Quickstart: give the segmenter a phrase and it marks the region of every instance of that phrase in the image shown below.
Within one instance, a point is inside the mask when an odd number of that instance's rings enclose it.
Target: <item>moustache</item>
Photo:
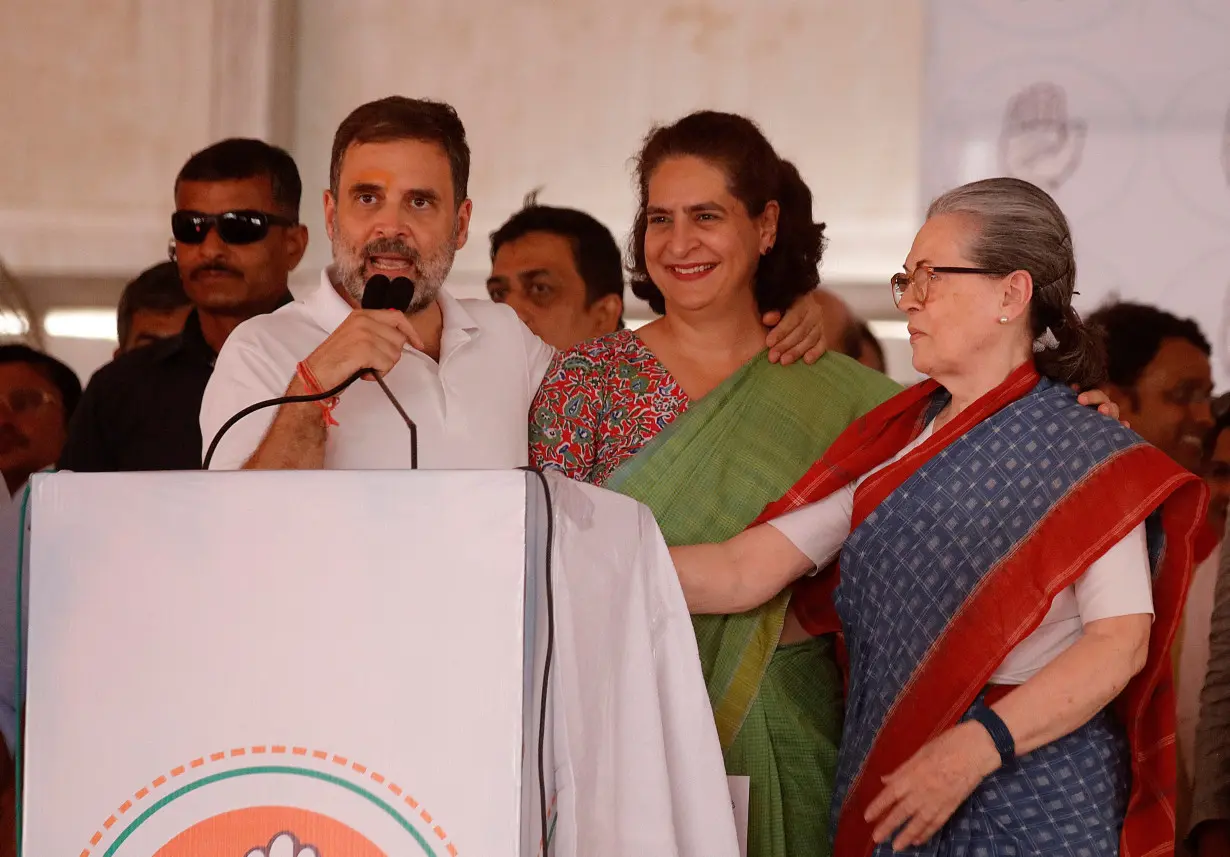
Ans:
[[[190,278],[197,279],[201,274],[209,272],[217,272],[229,274],[242,279],[243,274],[236,269],[218,260],[212,260],[198,266],[191,271]]]
[[[370,242],[364,246],[363,252],[365,259],[369,260],[372,256],[381,255],[395,255],[405,257],[413,264],[417,266],[420,260],[420,255],[418,251],[399,238],[381,238]]]
[[[6,452],[16,449],[25,449],[29,447],[31,441],[27,437],[10,424],[0,425],[0,451]]]

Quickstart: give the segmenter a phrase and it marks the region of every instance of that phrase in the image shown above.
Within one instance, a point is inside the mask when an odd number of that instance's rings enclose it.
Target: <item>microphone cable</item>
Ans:
[[[538,760],[538,783],[542,837],[542,855],[547,857],[551,841],[549,826],[549,808],[546,785],[545,764],[546,723],[549,698],[549,682],[554,650],[555,626],[552,558],[554,549],[554,508],[548,480],[542,471],[531,466],[519,468],[538,477],[543,491],[547,514],[546,535],[546,551],[544,567],[544,577],[547,625],[540,705],[540,717],[537,752]]]
[[[418,444],[417,425],[409,416],[382,378],[370,367],[358,371],[336,387],[318,394],[294,396],[282,396],[255,403],[235,414],[218,430],[210,444],[203,461],[203,469],[208,470],[217,447],[225,433],[243,418],[259,410],[284,404],[309,403],[326,400],[338,395],[361,377],[368,374],[378,384],[409,430],[411,441],[411,470],[418,470]],[[392,280],[382,274],[377,274],[366,282],[360,308],[369,310],[394,309],[405,313],[413,300],[415,284],[406,277],[398,277]]]
[[[357,371],[344,381],[333,388],[317,394],[277,397],[255,403],[246,407],[229,418],[213,437],[203,460],[203,469],[208,470],[219,443],[227,432],[242,419],[257,411],[286,404],[311,403],[328,399],[337,396],[355,382],[366,375],[370,375],[378,384],[408,428],[411,440],[411,469],[418,469],[418,446],[417,427],[380,376],[372,368],[365,368]]]

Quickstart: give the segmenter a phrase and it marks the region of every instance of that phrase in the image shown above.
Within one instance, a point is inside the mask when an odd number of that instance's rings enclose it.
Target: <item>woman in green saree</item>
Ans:
[[[664,316],[634,332],[621,331],[558,354],[531,412],[531,462],[629,495],[651,507],[669,545],[726,539],[748,526],[767,504],[782,497],[848,424],[899,390],[889,379],[841,355],[827,354],[814,364],[771,364],[764,355],[763,313],[783,309],[817,285],[824,227],[812,220],[812,195],[794,166],[780,158],[756,126],[744,117],[703,111],[651,132],[637,160],[640,205],[631,241],[633,291]],[[808,638],[790,618],[788,591],[762,606],[739,615],[694,617],[698,646],[729,774],[750,777],[749,854],[755,857],[800,857],[829,854],[828,814],[841,722],[841,684],[830,637]]]

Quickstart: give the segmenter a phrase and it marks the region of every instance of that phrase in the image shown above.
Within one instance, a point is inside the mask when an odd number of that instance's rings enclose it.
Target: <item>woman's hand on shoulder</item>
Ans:
[[[799,359],[810,365],[815,363],[825,352],[829,344],[825,340],[823,325],[824,313],[818,289],[801,296],[785,313],[774,311],[762,315],[763,325],[771,328],[766,340],[770,362],[779,362],[783,365],[788,365]]]

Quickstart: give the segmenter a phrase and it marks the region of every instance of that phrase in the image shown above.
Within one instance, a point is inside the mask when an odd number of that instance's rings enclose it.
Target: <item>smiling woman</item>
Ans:
[[[728,537],[749,525],[766,505],[780,498],[843,428],[898,389],[881,374],[831,351],[814,364],[775,365],[765,358],[762,313],[784,309],[817,286],[824,227],[812,218],[812,194],[793,165],[782,159],[752,121],[731,114],[701,112],[651,132],[636,162],[640,203],[631,241],[632,289],[664,317],[575,347],[555,358],[532,410],[531,462],[626,494],[651,507],[669,544]],[[807,637],[789,617],[789,591],[692,618],[729,775],[749,778],[748,852],[751,857],[829,854],[826,808],[831,794],[841,716],[841,685],[830,636]]]

